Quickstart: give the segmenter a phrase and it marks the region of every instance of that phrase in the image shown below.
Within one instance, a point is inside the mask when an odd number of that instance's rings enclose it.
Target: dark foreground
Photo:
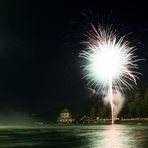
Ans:
[[[24,126],[20,127],[16,126],[0,126],[0,147],[3,148],[147,148],[148,146],[148,125],[123,125],[119,124],[117,125],[101,125],[93,126],[89,125],[81,126],[80,125],[76,126],[62,126],[58,125],[46,126],[34,127]]]

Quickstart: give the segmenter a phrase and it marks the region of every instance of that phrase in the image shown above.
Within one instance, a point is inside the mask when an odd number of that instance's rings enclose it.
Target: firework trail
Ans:
[[[91,23],[91,27],[90,31],[85,32],[84,35],[86,38],[86,40],[82,42],[84,44],[85,48],[79,55],[84,61],[85,59],[85,63],[82,67],[85,74],[84,78],[88,81],[88,85],[91,87],[96,87],[94,88],[103,92],[103,94],[107,94],[106,98],[109,98],[109,102],[111,107],[112,121],[113,124],[114,122],[114,117],[115,119],[114,111],[115,109],[114,104],[116,97],[114,97],[114,94],[119,94],[120,92],[119,91],[123,92],[123,87],[128,87],[126,88],[131,89],[133,88],[133,84],[136,84],[137,74],[139,74],[139,72],[137,72],[138,67],[137,62],[141,59],[138,59],[138,57],[134,55],[135,50],[137,50],[135,46],[131,46],[131,43],[125,40],[125,36],[120,36],[120,34],[111,26],[98,25]]]

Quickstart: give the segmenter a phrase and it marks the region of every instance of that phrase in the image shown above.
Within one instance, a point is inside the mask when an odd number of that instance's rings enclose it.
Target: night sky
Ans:
[[[0,3],[0,110],[17,110],[31,112],[42,112],[47,110],[52,107],[66,103],[71,103],[79,101],[86,98],[88,93],[85,84],[84,80],[81,79],[80,60],[77,56],[82,47],[79,44],[79,32],[73,33],[79,28],[78,24],[82,21],[82,13],[86,14],[90,11],[99,16],[105,14],[106,16],[110,14],[122,23],[126,25],[133,34],[133,40],[139,42],[140,51],[138,53],[140,57],[147,59],[147,61],[142,62],[140,65],[140,70],[143,74],[140,81],[137,82],[143,85],[148,84],[148,27],[148,13],[147,4],[142,2],[118,1],[118,2],[106,0],[71,0],[67,1],[65,0],[31,1],[24,0],[19,1],[1,0]],[[77,24],[76,28],[73,24]]]

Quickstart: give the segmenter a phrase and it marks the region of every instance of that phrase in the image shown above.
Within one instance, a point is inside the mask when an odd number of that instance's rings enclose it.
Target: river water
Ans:
[[[148,125],[126,125],[116,124],[114,125],[89,125],[79,126],[81,125],[74,126],[64,125],[40,126],[36,127],[26,126],[0,126],[0,147],[3,148],[148,148]]]

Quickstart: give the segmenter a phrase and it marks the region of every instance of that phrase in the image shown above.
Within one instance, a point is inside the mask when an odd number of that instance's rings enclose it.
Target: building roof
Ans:
[[[71,111],[69,109],[65,108],[60,112],[63,113],[69,113]]]

